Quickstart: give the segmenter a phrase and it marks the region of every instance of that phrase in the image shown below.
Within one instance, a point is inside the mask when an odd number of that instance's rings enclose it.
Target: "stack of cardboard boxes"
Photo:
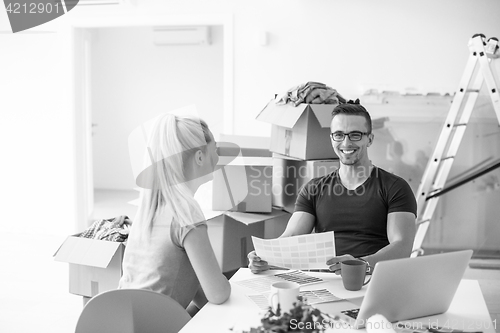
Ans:
[[[330,133],[331,113],[337,104],[300,104],[296,107],[290,104],[278,105],[272,99],[256,118],[272,124],[270,149],[273,153],[272,186],[272,205],[292,213],[294,210],[295,202],[301,187],[314,178],[323,176],[333,171],[339,167],[339,162],[330,142]]]
[[[214,249],[224,272],[247,266],[247,255],[253,248],[251,236],[266,238],[276,238],[284,231],[289,218],[293,212],[297,196],[302,186],[314,178],[326,175],[339,167],[339,163],[330,142],[330,131],[331,113],[336,105],[321,105],[301,104],[296,107],[289,105],[276,105],[272,100],[256,118],[272,124],[271,138],[235,136],[221,136],[219,144],[219,168],[214,174],[212,207],[213,211],[224,210],[228,212],[209,221],[209,234],[213,240],[222,238],[222,242],[213,241]]]
[[[206,212],[205,216],[211,214],[216,216],[208,219],[208,231],[214,251],[223,272],[230,272],[248,265],[247,254],[254,249],[251,236],[263,238],[276,238],[283,232],[291,214],[283,210],[272,207],[273,158],[269,148],[270,138],[230,135],[221,135],[218,142],[219,161],[214,176],[212,187],[212,212]]]

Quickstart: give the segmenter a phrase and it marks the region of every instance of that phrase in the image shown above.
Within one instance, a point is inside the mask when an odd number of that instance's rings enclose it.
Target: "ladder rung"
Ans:
[[[460,87],[459,92],[464,93],[478,93],[481,91],[478,89],[467,89],[461,88]]]
[[[417,221],[417,225],[419,225],[425,223],[430,222],[430,219],[425,219],[427,220],[423,220]]]
[[[458,124],[454,124],[453,127],[466,126],[467,126],[467,123],[456,123]]]
[[[441,195],[443,191],[443,189],[438,189],[440,190],[436,190],[431,193],[426,197],[426,201],[428,201],[432,199],[435,199]]]
[[[445,161],[443,160],[451,159],[455,158],[455,156],[448,156],[443,158],[439,161]]]
[[[437,198],[439,196],[443,189],[441,188],[439,189],[437,189],[430,192],[428,196],[426,196],[425,201],[428,201],[434,198]]]
[[[438,188],[440,189],[435,189],[430,191],[429,194],[429,195],[433,195],[433,194],[438,192],[442,190],[442,188]]]

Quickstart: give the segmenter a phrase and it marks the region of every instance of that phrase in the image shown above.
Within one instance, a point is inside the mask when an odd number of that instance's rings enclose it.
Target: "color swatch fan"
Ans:
[[[287,268],[304,270],[311,269],[329,269],[325,262],[330,258],[335,256],[335,247],[334,232],[326,232],[324,233],[312,234],[289,237],[266,240],[252,236],[253,244],[257,255],[263,260],[267,261],[269,265],[274,266]]]

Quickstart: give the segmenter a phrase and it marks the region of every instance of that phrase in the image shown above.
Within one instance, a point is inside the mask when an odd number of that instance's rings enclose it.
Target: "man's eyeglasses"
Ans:
[[[364,132],[354,131],[353,132],[347,133],[339,132],[331,133],[330,135],[333,141],[339,142],[343,141],[346,135],[347,135],[350,141],[359,141],[362,139],[363,135],[367,135],[371,133]]]

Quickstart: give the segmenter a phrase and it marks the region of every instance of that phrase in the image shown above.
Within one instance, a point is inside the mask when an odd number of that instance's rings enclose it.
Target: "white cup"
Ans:
[[[276,282],[271,285],[271,292],[269,298],[269,302],[272,308],[276,313],[278,305],[280,305],[281,313],[287,312],[290,313],[290,311],[294,306],[293,304],[298,302],[298,298],[299,294],[300,286],[298,283],[292,282]]]

